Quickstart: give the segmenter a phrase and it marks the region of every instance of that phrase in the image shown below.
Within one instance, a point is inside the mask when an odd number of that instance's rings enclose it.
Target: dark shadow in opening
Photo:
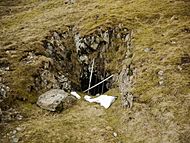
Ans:
[[[97,86],[90,90],[89,91],[90,95],[93,95],[102,94],[108,91],[111,86],[111,81],[109,80],[107,81],[106,81]],[[90,74],[89,73],[87,77],[85,76],[84,75],[81,79],[81,87],[82,91],[84,91],[88,89],[89,81]],[[102,76],[103,77],[105,78],[101,78],[101,76],[102,75],[97,75],[97,73],[93,73],[91,83],[91,87],[95,85],[105,79],[107,77]]]

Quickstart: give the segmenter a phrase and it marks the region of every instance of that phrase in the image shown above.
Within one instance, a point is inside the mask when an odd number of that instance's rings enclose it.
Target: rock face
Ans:
[[[51,111],[59,111],[70,107],[76,102],[76,98],[72,96],[71,96],[66,92],[63,90],[57,89],[53,89],[49,91],[48,91],[40,96],[39,97],[37,103],[37,105],[44,109]]]
[[[66,91],[77,90],[85,91],[88,87],[89,78],[91,73],[92,61],[94,61],[93,73],[92,78],[91,86],[92,86],[101,81],[112,74],[110,73],[114,72],[119,73],[121,69],[118,66],[125,57],[125,53],[127,52],[126,46],[130,48],[131,36],[131,31],[121,24],[116,26],[110,27],[100,27],[95,31],[86,35],[85,36],[78,32],[77,28],[72,26],[68,27],[64,30],[60,30],[50,31],[49,35],[43,40],[46,56],[52,60],[52,68],[47,69],[47,74],[41,74],[42,82],[45,88],[48,89],[46,87],[62,89]],[[93,89],[89,92],[93,95],[96,95],[98,93],[104,94],[113,84],[111,79],[100,85],[95,89]],[[114,61],[112,57],[117,53],[117,60]],[[55,76],[50,76],[52,72]],[[116,72],[115,69],[119,69]],[[54,77],[56,78],[48,78],[50,77]],[[61,76],[62,80],[59,80]],[[49,79],[54,79],[50,81]]]
[[[119,76],[119,87],[120,91],[122,94],[122,106],[126,108],[127,107],[131,108],[133,104],[133,95],[130,90],[133,84],[133,79],[135,75],[135,70],[133,66],[132,67],[133,53],[133,47],[131,45],[127,45],[127,50],[125,58],[123,61],[122,65],[123,65],[121,72]],[[129,40],[131,44],[132,35],[132,32],[131,32],[128,37],[128,42]]]
[[[47,91],[53,89],[60,89],[69,92],[73,90],[76,91],[83,91],[87,89],[89,85],[89,79],[92,69],[92,60],[94,62],[91,86],[92,86],[113,74],[119,74],[121,71],[121,63],[125,57],[125,54],[130,44],[131,30],[127,29],[125,26],[120,24],[121,25],[115,25],[111,27],[107,25],[98,27],[97,30],[84,34],[80,32],[77,27],[72,25],[63,27],[63,28],[50,31],[48,35],[39,42],[35,42],[28,45],[26,49],[31,49],[29,50],[25,50],[15,53],[15,51],[18,47],[13,44],[4,47],[4,51],[1,55],[12,52],[18,57],[18,62],[11,63],[9,60],[3,59],[0,62],[0,106],[2,110],[4,110],[1,106],[2,101],[7,105],[4,101],[4,99],[10,97],[11,101],[9,102],[13,102],[13,98],[23,101],[27,101],[31,103],[35,103],[37,99],[37,95],[43,91]],[[111,88],[118,85],[111,79],[90,90],[90,94],[95,95],[99,93],[103,94]],[[1,71],[2,73],[2,77],[6,82],[1,81]],[[13,64],[18,63],[18,66]],[[8,82],[10,81],[16,81],[14,82]],[[13,68],[18,67],[20,68]]]

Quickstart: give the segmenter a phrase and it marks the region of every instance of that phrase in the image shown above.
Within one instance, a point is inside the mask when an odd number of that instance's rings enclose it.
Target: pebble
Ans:
[[[6,71],[10,71],[8,70],[11,68],[7,67],[5,69]]]
[[[171,41],[172,44],[176,44],[176,41]]]
[[[118,136],[116,132],[114,132],[113,135],[115,137],[117,137]]]
[[[8,137],[11,138],[12,138],[12,139],[17,137],[14,135],[12,136]]]
[[[19,139],[15,137],[14,139],[13,137],[12,143],[18,143],[19,141]]]
[[[13,132],[11,133],[16,134],[17,132],[17,130],[13,130]]]
[[[16,118],[18,120],[22,120],[23,118],[23,116],[21,115],[17,115]]]
[[[164,72],[165,71],[160,70],[158,73],[158,75],[163,76]]]
[[[164,84],[164,81],[159,81],[159,84],[162,85]]]
[[[179,70],[180,71],[182,71],[182,68],[179,64],[177,67]]]
[[[18,131],[22,131],[22,128],[18,127],[15,129]]]
[[[145,52],[147,53],[153,50],[153,48],[145,48],[144,51]]]

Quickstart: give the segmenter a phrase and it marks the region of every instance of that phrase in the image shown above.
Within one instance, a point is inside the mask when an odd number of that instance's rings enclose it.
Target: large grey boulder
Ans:
[[[74,104],[75,104],[77,99],[76,98],[72,96],[68,93],[63,90],[57,89],[50,89],[52,90],[48,91],[45,93],[39,96],[37,103],[37,105],[44,109],[51,111],[60,111],[64,109],[66,109],[70,107]]]

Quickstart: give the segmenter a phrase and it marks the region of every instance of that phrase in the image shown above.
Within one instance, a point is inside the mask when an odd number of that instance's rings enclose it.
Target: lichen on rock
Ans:
[[[61,110],[66,109],[70,107],[74,104],[76,103],[76,98],[72,96],[68,95],[70,94],[66,92],[63,90],[57,89],[53,89],[49,91],[48,91],[45,93],[39,96],[37,103],[37,105],[44,109],[51,111],[63,111]]]

